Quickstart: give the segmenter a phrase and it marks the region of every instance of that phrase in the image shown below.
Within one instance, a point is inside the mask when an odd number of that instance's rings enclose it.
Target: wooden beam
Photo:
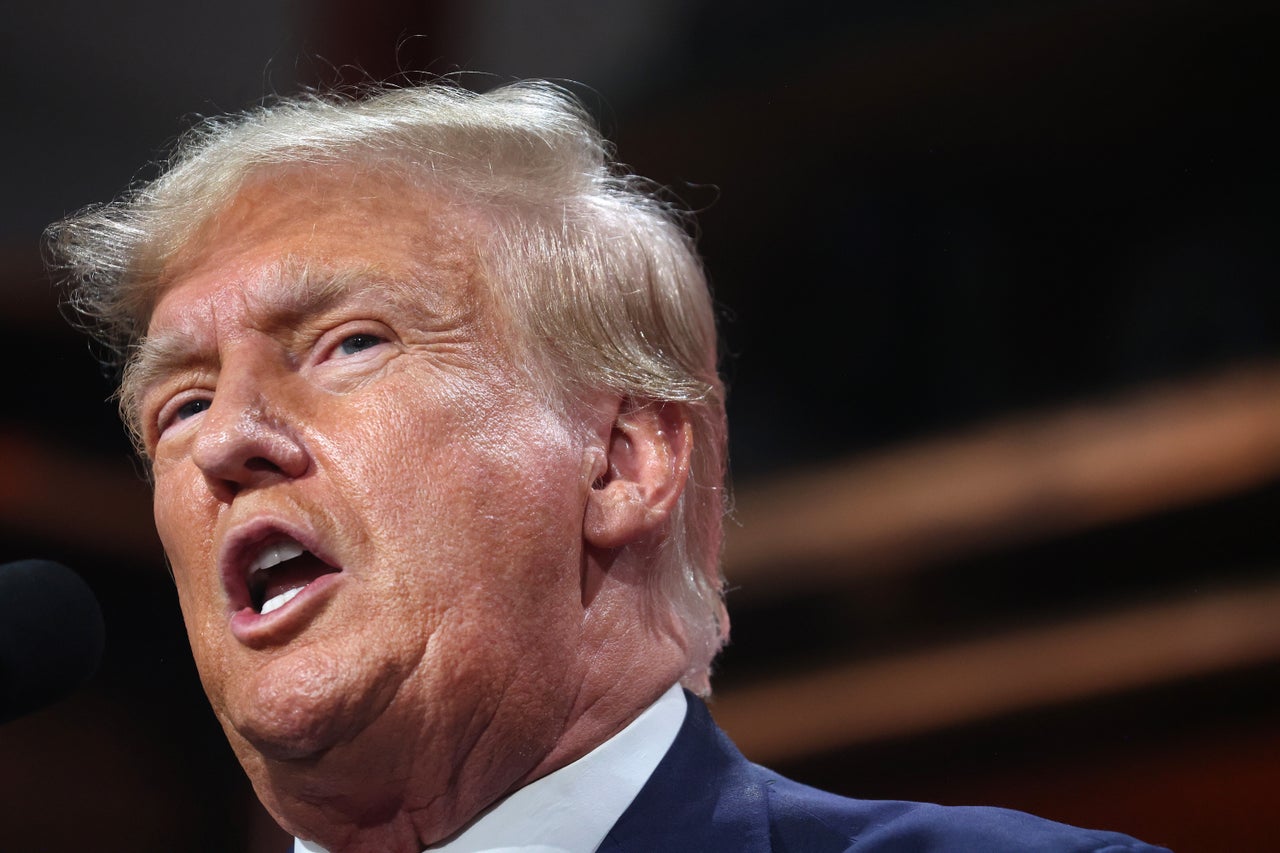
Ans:
[[[764,763],[789,760],[862,743],[923,733],[1043,706],[1073,702],[1280,659],[1280,583],[1229,590],[965,642],[879,660],[852,663],[715,694],[713,715],[749,758]]]
[[[738,492],[734,517],[726,531],[726,570],[739,599],[820,587],[846,579],[915,569],[984,549],[1062,535],[1215,499],[1280,478],[1280,364],[1263,364],[1179,384],[1144,389],[1129,396],[981,426],[967,433],[913,444],[744,487]]]

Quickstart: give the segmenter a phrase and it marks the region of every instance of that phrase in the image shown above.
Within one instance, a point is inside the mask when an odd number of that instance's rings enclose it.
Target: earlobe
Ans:
[[[609,431],[604,459],[597,459],[584,517],[584,538],[589,545],[599,548],[616,549],[633,543],[660,529],[665,523],[685,487],[688,477],[692,440],[692,427],[683,406],[673,402],[662,403],[621,400]]]

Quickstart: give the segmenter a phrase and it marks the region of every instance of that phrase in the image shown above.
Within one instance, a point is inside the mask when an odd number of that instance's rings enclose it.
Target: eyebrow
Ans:
[[[245,291],[252,294],[254,315],[263,318],[263,326],[272,330],[293,328],[306,318],[319,315],[353,296],[357,290],[372,287],[390,296],[393,302],[414,305],[417,310],[439,316],[431,307],[431,289],[420,282],[391,276],[373,264],[337,268],[322,268],[291,258],[286,258],[264,269],[244,286]],[[119,391],[120,409],[126,421],[138,427],[141,399],[147,389],[169,377],[208,364],[210,355],[186,333],[178,330],[168,330],[155,335],[144,336],[133,346],[124,371]]]

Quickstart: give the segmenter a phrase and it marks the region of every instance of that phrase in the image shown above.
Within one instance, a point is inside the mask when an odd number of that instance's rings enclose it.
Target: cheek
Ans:
[[[581,447],[559,417],[515,388],[491,382],[435,384],[429,392],[410,388],[381,401],[363,400],[348,409],[343,448],[333,446],[325,453],[352,505],[365,515],[370,533],[394,547],[409,562],[427,560],[426,571],[448,572],[438,583],[515,582],[504,574],[515,571],[527,579],[527,572],[562,573],[568,561],[576,576],[576,549],[580,543]]]
[[[158,524],[164,519],[172,519],[179,525],[189,524],[196,514],[209,512],[211,504],[203,475],[189,457],[184,458],[155,466],[153,471],[155,516]]]
[[[176,469],[157,478],[154,493],[153,515],[159,536],[176,574],[212,559],[216,511],[209,507],[197,476],[182,476],[182,470]]]
[[[317,424],[315,440],[326,445],[325,457],[353,487],[374,497],[374,505],[388,505],[387,496],[398,496],[402,510],[426,501],[463,502],[477,508],[495,494],[540,489],[541,479],[569,451],[569,436],[556,417],[513,386],[484,375],[446,381],[408,376],[380,389],[377,395],[350,399]]]
[[[313,455],[321,465],[323,478],[359,494],[384,495],[392,491],[400,491],[416,480],[427,476],[422,464],[440,453],[436,446],[448,443],[454,429],[445,417],[431,412],[439,407],[424,392],[412,388],[402,391],[394,389],[381,389],[377,395],[334,398],[306,422],[307,442]]]
[[[216,568],[214,526],[216,514],[205,511],[198,481],[179,476],[176,470],[157,477],[154,493],[154,513],[155,524],[171,568],[184,620],[198,661],[206,636],[213,636],[223,617],[220,584]]]

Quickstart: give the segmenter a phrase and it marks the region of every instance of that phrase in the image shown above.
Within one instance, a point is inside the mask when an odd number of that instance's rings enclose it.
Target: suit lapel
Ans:
[[[697,850],[701,853],[768,853],[770,846],[767,791],[752,766],[715,725],[703,703],[687,691],[688,712],[675,741],[643,788],[597,849],[599,853],[649,853],[666,850]]]

